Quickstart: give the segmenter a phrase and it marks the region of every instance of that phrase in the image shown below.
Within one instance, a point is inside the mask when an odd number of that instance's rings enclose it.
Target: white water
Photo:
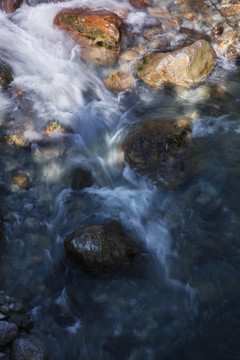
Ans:
[[[228,194],[238,189],[237,181],[225,184],[227,177],[239,179],[234,172],[228,174],[228,168],[235,170],[235,162],[226,155],[230,149],[233,158],[238,155],[236,137],[231,148],[222,142],[231,143],[231,135],[239,136],[239,112],[216,115],[204,114],[204,109],[208,102],[208,85],[176,94],[154,93],[140,83],[133,94],[123,93],[116,96],[103,85],[104,70],[85,63],[80,59],[81,49],[63,32],[53,27],[53,18],[60,9],[82,5],[96,7],[96,1],[81,0],[64,3],[40,4],[34,7],[24,5],[12,15],[0,14],[0,57],[12,66],[15,75],[13,84],[24,90],[23,100],[11,99],[3,90],[0,95],[0,124],[12,130],[22,132],[31,143],[31,151],[8,148],[2,152],[1,184],[11,190],[2,204],[7,231],[10,263],[4,285],[6,290],[21,296],[28,304],[28,310],[36,323],[35,334],[48,344],[54,360],[79,359],[79,354],[88,360],[98,354],[98,359],[158,359],[170,353],[177,359],[174,347],[189,341],[198,330],[198,315],[202,323],[214,313],[214,307],[225,302],[224,297],[228,298],[227,287],[214,266],[223,253],[212,260],[210,256],[205,263],[204,251],[208,253],[208,244],[215,233],[221,245],[222,236],[226,236],[231,249],[237,244],[231,242],[237,232],[238,216],[236,209],[228,200]],[[172,190],[166,188],[163,180],[155,182],[129,168],[120,147],[129,125],[143,120],[182,117],[186,115],[191,119],[193,144],[191,149],[189,177],[182,187]],[[110,279],[92,277],[66,262],[63,246],[64,237],[77,228],[109,219],[119,219],[126,231],[141,244],[153,268],[136,278],[114,276]],[[128,8],[132,10],[125,23],[139,35],[151,21],[143,11],[137,11],[125,1],[101,0],[97,5],[111,10]],[[80,191],[71,190],[70,174],[78,166],[91,170],[94,182],[93,187]],[[72,127],[73,133],[52,135],[50,145],[41,143],[46,125],[52,119]],[[33,185],[29,190],[17,191],[7,187],[15,170],[27,173]],[[217,69],[210,80],[224,81],[225,72],[236,69],[220,61]],[[239,87],[237,82],[231,81],[225,87],[237,101]],[[199,311],[199,298],[207,305],[202,315]],[[232,280],[234,271],[230,260],[227,266]],[[119,351],[129,346],[131,355]],[[219,143],[213,140],[220,135]],[[211,147],[213,141],[217,150]]]

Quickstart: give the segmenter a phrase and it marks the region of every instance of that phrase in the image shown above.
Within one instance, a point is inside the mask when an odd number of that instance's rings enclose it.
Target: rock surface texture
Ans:
[[[129,164],[131,166],[143,172],[151,173],[151,172],[164,174],[169,166],[168,162],[171,158],[175,157],[180,148],[186,143],[188,126],[184,123],[183,124],[169,120],[164,121],[160,120],[158,121],[146,121],[134,126],[133,131],[131,131],[124,141],[122,146],[124,153],[125,159]]]
[[[81,46],[82,52],[81,51],[82,57],[85,61],[91,61],[101,65],[111,65],[117,62],[121,49],[121,38],[120,29],[122,25],[122,20],[117,15],[106,10],[95,11],[85,8],[81,8],[79,9],[66,9],[59,12],[54,19],[54,25],[64,30]]]
[[[14,360],[47,360],[47,357],[43,349],[34,343],[29,339],[25,338],[17,338],[13,343],[12,349],[13,357]]]
[[[162,53],[148,53],[141,61],[137,69],[138,75],[142,80],[153,88],[157,88],[164,83],[169,83],[189,88],[198,84],[205,77],[209,75],[215,64],[216,58],[215,52],[210,44],[205,40],[199,40],[190,45],[172,52]]]
[[[16,324],[5,321],[0,321],[0,346],[4,346],[12,342],[18,335],[18,328]]]
[[[67,255],[76,259],[82,267],[89,271],[112,271],[124,267],[129,267],[134,266],[136,259],[141,255],[135,244],[122,233],[121,226],[116,222],[111,222],[107,224],[87,226],[79,229],[68,235],[64,242],[66,253]]]
[[[0,9],[1,9],[7,13],[13,13],[16,9],[20,7],[23,1],[21,0],[0,0]]]

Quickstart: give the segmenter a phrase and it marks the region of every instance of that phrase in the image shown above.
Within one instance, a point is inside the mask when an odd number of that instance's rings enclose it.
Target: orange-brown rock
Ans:
[[[229,7],[225,7],[220,10],[223,16],[227,17],[232,16],[239,15],[240,13],[240,4],[236,4],[234,5],[233,5]]]
[[[117,62],[121,49],[121,36],[120,31],[122,24],[122,20],[117,15],[106,10],[93,11],[93,10],[86,8],[80,8],[78,9],[64,9],[57,14],[54,20],[54,25],[66,31],[77,43],[81,45],[82,51],[82,58],[86,61],[92,61],[100,65],[112,65]]]
[[[57,121],[50,121],[47,126],[44,132],[44,134],[45,138],[49,138],[53,133],[65,133],[72,132],[72,129],[69,128]]]
[[[143,8],[149,5],[149,0],[130,0],[131,5],[132,5],[138,8]]]
[[[131,73],[127,72],[117,72],[113,74],[110,77],[104,81],[104,84],[109,88],[115,91],[119,92],[127,90],[128,88],[132,88],[134,87],[135,79],[133,75]]]
[[[24,0],[0,0],[0,9],[1,9],[7,13],[13,13],[16,9],[20,7],[23,1]]]

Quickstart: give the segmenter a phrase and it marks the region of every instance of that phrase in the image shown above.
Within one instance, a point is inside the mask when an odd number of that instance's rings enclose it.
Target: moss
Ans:
[[[10,84],[13,80],[12,71],[10,67],[4,64],[0,64],[0,84],[1,82],[3,86],[6,86]]]
[[[143,70],[143,66],[141,64],[137,69],[137,71],[142,71]]]
[[[103,41],[97,41],[96,45],[97,43],[97,47],[98,46],[102,47],[104,45]]]

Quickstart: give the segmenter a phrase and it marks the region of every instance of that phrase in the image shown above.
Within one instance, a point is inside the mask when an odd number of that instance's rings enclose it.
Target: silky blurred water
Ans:
[[[237,67],[219,60],[216,69],[207,83],[196,89],[177,93],[170,91],[153,92],[139,82],[132,93],[112,94],[102,83],[105,70],[83,63],[80,58],[80,49],[67,35],[53,27],[53,17],[62,8],[84,5],[95,7],[95,2],[81,0],[62,3],[49,3],[31,2],[10,15],[0,13],[0,55],[13,69],[15,75],[13,85],[21,88],[24,93],[23,99],[11,98],[3,89],[0,94],[0,124],[2,134],[23,133],[31,145],[25,148],[0,143],[0,210],[3,216],[6,230],[6,246],[0,270],[0,287],[7,293],[23,301],[35,324],[32,331],[45,345],[51,360],[80,359],[128,360],[155,359],[238,359],[240,355],[239,341],[240,327],[238,302],[240,287],[240,265],[239,154],[240,111],[239,100],[239,75]],[[134,171],[125,162],[120,146],[131,125],[143,121],[183,117],[191,118],[192,131],[188,145],[184,153],[185,165],[182,182],[173,179],[170,187],[163,178],[153,180]],[[109,218],[119,220],[125,230],[142,246],[147,264],[142,272],[91,275],[66,260],[63,243],[66,236],[79,227],[99,223]],[[90,170],[93,175],[94,186],[81,191],[71,190],[71,173],[78,166]],[[53,119],[72,129],[71,133],[54,135],[49,143],[42,144],[45,126]],[[129,28],[139,34],[149,20],[145,13],[136,11],[127,20]],[[18,170],[28,175],[32,186],[27,190],[17,190],[11,184],[11,175]],[[97,4],[108,9],[131,8],[128,2],[103,0]],[[223,99],[217,93],[216,84],[223,86],[226,95]]]

